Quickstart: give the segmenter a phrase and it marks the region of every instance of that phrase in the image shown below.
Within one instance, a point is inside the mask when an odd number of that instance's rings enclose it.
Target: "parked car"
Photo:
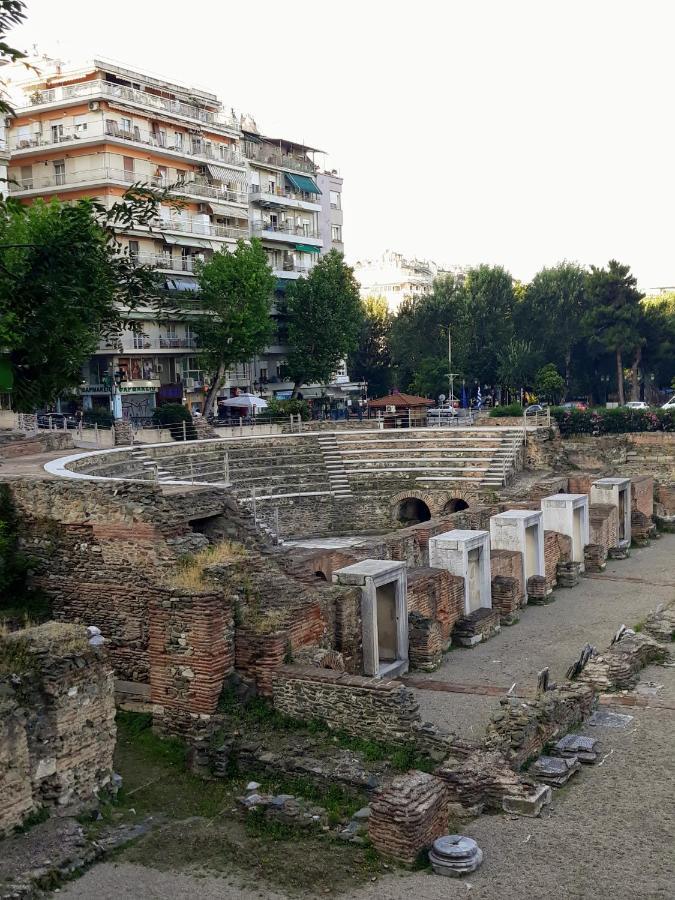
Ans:
[[[625,407],[627,408],[639,410],[644,410],[649,408],[649,405],[644,401],[629,401],[625,403]]]
[[[525,416],[532,415],[542,413],[546,411],[546,407],[541,404],[538,403],[529,405],[525,409]]]
[[[452,406],[445,406],[438,408],[431,408],[427,410],[427,420],[429,425],[437,425],[448,421],[459,415],[458,410]]]
[[[38,428],[49,429],[76,429],[78,424],[75,416],[58,413],[45,413],[37,415],[37,422]]]
[[[667,400],[661,407],[662,409],[671,410],[675,410],[675,394]]]
[[[561,408],[568,409],[587,410],[588,406],[587,402],[583,400],[572,400],[561,404]]]

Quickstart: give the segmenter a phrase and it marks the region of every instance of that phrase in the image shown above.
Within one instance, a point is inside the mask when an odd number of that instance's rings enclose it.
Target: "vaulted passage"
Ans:
[[[427,521],[432,517],[429,508],[426,503],[418,498],[411,497],[405,498],[399,502],[397,517],[398,521],[406,525],[412,525]]]
[[[443,513],[448,514],[463,510],[469,508],[469,504],[461,498],[453,498],[448,501],[443,508]]]

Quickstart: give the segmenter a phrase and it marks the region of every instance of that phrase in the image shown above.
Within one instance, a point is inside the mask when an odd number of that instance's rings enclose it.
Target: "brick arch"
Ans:
[[[402,516],[402,505],[408,501],[416,501],[426,507],[426,510],[420,510],[423,514],[419,521],[425,521],[434,516],[435,512],[435,501],[433,496],[425,491],[413,490],[399,492],[392,497],[390,501],[390,512],[392,520],[398,524],[406,521]]]

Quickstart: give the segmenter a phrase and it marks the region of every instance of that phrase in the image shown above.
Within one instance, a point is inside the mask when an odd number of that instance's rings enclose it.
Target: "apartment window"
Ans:
[[[84,134],[87,130],[88,126],[87,115],[76,115],[73,120],[74,126],[74,130],[75,134]]]
[[[139,323],[139,329],[141,330],[133,332],[133,345],[134,349],[143,349],[149,346],[149,341],[147,335],[143,331],[144,323]]]
[[[167,323],[166,326],[167,336],[175,338],[176,334],[176,327],[175,323]]]
[[[229,149],[228,145],[222,144],[218,145],[219,153],[221,159],[228,159],[228,153]]]
[[[276,180],[273,178],[269,178],[268,181],[268,192],[271,194],[275,194],[276,188]]]
[[[341,209],[341,193],[334,191],[330,191],[329,194],[330,204],[331,208],[337,209]]]
[[[125,180],[129,180],[133,181],[134,175],[134,158],[125,156],[123,158],[123,166],[124,170]]]
[[[183,150],[183,134],[180,132],[174,132],[174,146],[176,150]]]
[[[342,227],[339,225],[331,225],[331,240],[335,242],[342,242]]]
[[[259,380],[262,384],[263,383],[267,382],[268,378],[268,372],[267,368],[261,368],[259,372]]]
[[[204,151],[206,156],[210,158],[214,157],[213,156],[213,147],[212,142],[208,141],[207,140],[204,144]]]
[[[192,137],[192,153],[198,155],[202,154],[203,148],[203,143],[201,138],[196,137]]]
[[[17,148],[19,149],[29,147],[31,142],[30,139],[30,131],[29,126],[19,126],[17,133]]]
[[[129,240],[128,244],[129,252],[129,256],[133,261],[137,262],[139,257],[139,240]]]
[[[192,267],[191,260],[191,256],[188,248],[182,246],[181,251],[181,263],[183,271],[191,271]]]
[[[50,127],[51,139],[52,142],[59,142],[63,137],[64,131],[62,123],[51,123]]]
[[[119,133],[119,130],[117,121],[112,119],[106,119],[105,124],[105,129],[107,134],[111,135],[115,135]]]
[[[186,174],[186,170],[176,169],[176,178],[178,183],[183,183],[185,182]]]
[[[168,170],[166,166],[159,165],[157,167],[156,176],[160,181],[164,183],[168,181]]]
[[[132,130],[132,120],[126,117],[122,117],[120,123],[121,130],[126,133],[130,134]]]
[[[21,186],[25,189],[33,189],[33,167],[30,165],[26,166],[21,166],[20,173],[21,171]]]
[[[63,185],[65,182],[65,161],[54,161],[54,176],[56,185]]]

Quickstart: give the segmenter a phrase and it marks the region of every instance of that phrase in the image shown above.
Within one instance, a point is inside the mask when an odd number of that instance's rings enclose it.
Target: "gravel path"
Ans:
[[[543,606],[528,606],[522,613],[518,625],[503,628],[500,634],[489,641],[470,649],[454,650],[446,656],[440,669],[433,673],[413,675],[414,682],[435,681],[476,685],[499,685],[507,689],[515,682],[516,690],[535,690],[537,672],[548,665],[553,680],[562,680],[569,665],[575,660],[586,643],[591,642],[601,651],[609,645],[612,636],[621,624],[634,626],[659,604],[675,599],[675,586],[660,586],[656,583],[675,583],[675,535],[667,534],[646,548],[633,549],[628,560],[609,561],[605,572],[598,577],[582,578],[579,585],[572,589],[556,589],[553,603]],[[497,698],[418,689],[417,696],[423,717],[443,726],[465,738],[479,739],[497,702]],[[617,579],[640,578],[648,584]]]

